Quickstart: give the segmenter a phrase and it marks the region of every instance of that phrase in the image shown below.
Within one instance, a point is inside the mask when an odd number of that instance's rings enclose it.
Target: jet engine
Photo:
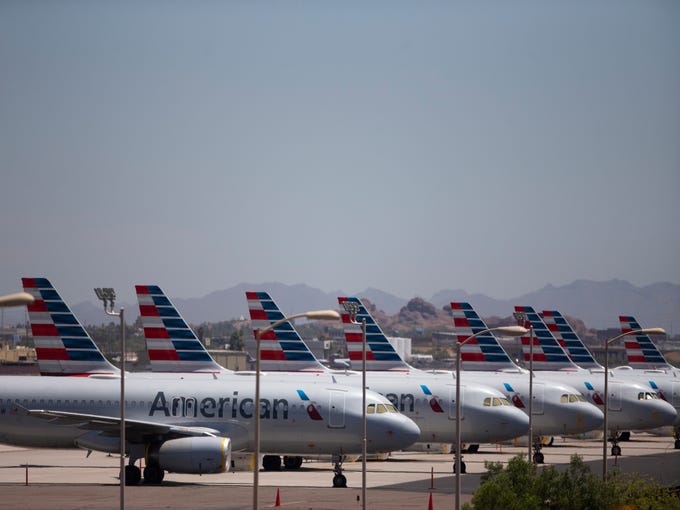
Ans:
[[[201,474],[220,473],[229,470],[231,462],[231,442],[229,438],[209,436],[210,437],[188,437],[169,440],[162,443],[150,445],[147,451],[146,460],[147,465],[154,464],[165,470],[178,473],[195,474]]]

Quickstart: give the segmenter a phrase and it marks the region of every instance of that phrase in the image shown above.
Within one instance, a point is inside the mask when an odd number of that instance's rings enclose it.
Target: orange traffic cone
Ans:
[[[280,495],[279,488],[277,488],[276,498],[275,503],[275,507],[277,507],[281,506],[280,497]]]
[[[433,504],[432,493],[431,491],[429,497],[428,510],[433,510]]]

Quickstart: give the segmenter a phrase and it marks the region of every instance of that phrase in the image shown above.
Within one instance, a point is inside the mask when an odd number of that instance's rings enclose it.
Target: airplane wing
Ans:
[[[141,442],[144,437],[155,435],[161,436],[165,439],[172,439],[181,437],[202,436],[223,436],[221,431],[205,427],[190,427],[133,419],[125,419],[126,435],[130,441]],[[96,430],[108,434],[115,435],[120,429],[120,417],[115,417],[49,410],[30,409],[26,410],[28,415],[44,419],[55,425],[77,426],[85,430]]]

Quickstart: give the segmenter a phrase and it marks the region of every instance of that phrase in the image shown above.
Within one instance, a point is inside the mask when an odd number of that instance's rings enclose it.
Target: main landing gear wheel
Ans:
[[[141,480],[141,471],[138,467],[133,464],[131,466],[130,464],[125,466],[125,485],[130,485],[130,486],[139,484]]]
[[[262,466],[265,471],[279,471],[281,468],[281,457],[276,455],[265,455],[262,460]]]
[[[674,449],[680,449],[680,430],[676,430],[674,433],[675,442],[674,443]]]
[[[283,462],[284,468],[289,470],[298,469],[302,466],[303,458],[299,456],[283,456]]]
[[[342,455],[335,458],[333,472],[334,472],[333,483],[333,488],[347,488],[347,482],[346,478],[342,473],[342,464],[344,459]]]
[[[147,484],[156,485],[160,484],[163,480],[164,476],[164,471],[159,465],[155,464],[148,464],[144,469],[144,483]]]

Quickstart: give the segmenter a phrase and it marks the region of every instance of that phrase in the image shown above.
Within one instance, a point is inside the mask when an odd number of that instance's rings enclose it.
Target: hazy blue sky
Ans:
[[[625,279],[638,286],[661,281],[680,282],[680,2],[674,1],[285,1],[1,1],[0,6],[0,240],[2,248],[0,294],[19,291],[21,276],[48,276],[70,301],[94,300],[93,286],[110,285],[132,302],[134,283],[158,283],[173,297],[196,297],[243,282],[305,283],[329,291],[358,292],[371,285],[406,298],[455,287],[506,299],[546,285],[564,285],[576,279]]]

